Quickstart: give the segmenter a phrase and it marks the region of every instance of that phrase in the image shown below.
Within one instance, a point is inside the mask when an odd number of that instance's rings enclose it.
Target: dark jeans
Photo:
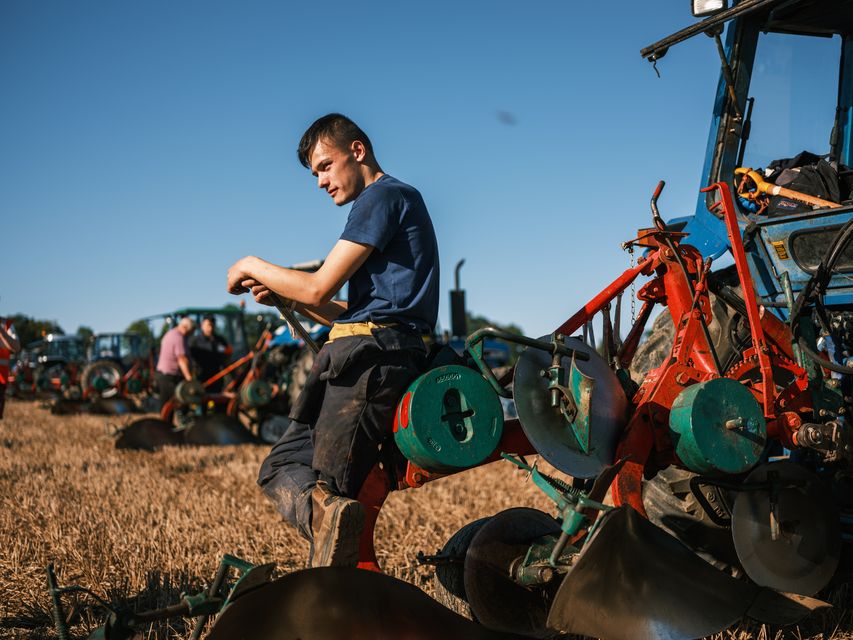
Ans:
[[[0,385],[0,419],[2,419],[4,411],[6,394],[6,389],[7,385],[4,383]]]
[[[311,492],[318,478],[318,474],[312,467],[314,448],[310,425],[292,420],[289,426],[262,464],[259,476],[259,483],[264,493],[271,501],[284,520],[296,528],[305,539],[311,540]]]
[[[177,385],[184,377],[180,375],[165,374],[157,370],[155,380],[156,378],[161,410],[165,403],[173,397]]]
[[[291,411],[291,425],[262,464],[258,482],[284,519],[298,528],[303,535],[310,538],[310,491],[318,479],[324,479],[334,493],[355,499],[370,470],[379,460],[381,450],[394,449],[381,446],[392,442],[393,418],[397,404],[410,384],[424,368],[425,353],[422,341],[417,335],[389,329],[375,331],[373,336],[356,336],[341,338],[325,345],[317,357],[303,392]]]

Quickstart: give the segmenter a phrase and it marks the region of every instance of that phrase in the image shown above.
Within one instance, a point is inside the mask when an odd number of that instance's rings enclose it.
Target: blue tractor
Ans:
[[[678,424],[680,411],[691,405],[689,384],[676,399],[667,418],[670,435],[638,469],[634,489],[626,476],[613,484],[617,503],[629,503],[719,568],[744,575],[760,586],[813,596],[838,576],[839,558],[851,538],[853,443],[848,416],[853,408],[853,226],[853,26],[853,3],[824,0],[742,0],[729,7],[726,0],[693,0],[694,14],[704,19],[643,49],[640,53],[657,67],[675,45],[694,36],[709,36],[719,56],[721,67],[695,213],[663,222],[652,199],[653,218],[658,229],[681,246],[696,247],[708,272],[705,282],[713,301],[712,318],[705,330],[717,376],[736,380],[762,401],[768,437],[755,460],[735,473],[725,473],[722,464],[707,468],[691,456],[696,451],[685,443],[710,426],[708,418],[688,428]],[[676,353],[682,333],[676,313],[654,327],[677,337],[663,340],[661,357]],[[628,429],[622,433],[616,456],[640,456]],[[666,367],[659,358],[650,371],[639,372],[640,394]],[[757,324],[764,326],[766,340],[785,344],[785,354],[754,342]],[[725,199],[731,193],[732,224],[727,225]],[[714,403],[735,402],[723,391]],[[748,317],[751,296],[757,317]],[[674,447],[676,455],[667,460],[667,446]]]
[[[743,0],[730,9],[722,8],[709,17],[642,50],[641,54],[655,64],[676,44],[698,34],[709,34],[716,41],[722,65],[701,180],[702,186],[725,181],[739,196],[736,201],[750,266],[760,303],[784,319],[789,318],[789,294],[799,295],[813,281],[823,255],[853,215],[850,190],[853,185],[853,49],[853,5],[846,2],[811,0]],[[669,220],[668,226],[688,234],[689,242],[706,257],[718,259],[730,249],[724,220],[708,208],[714,194],[700,193],[693,216]],[[823,305],[839,310],[853,301],[849,272],[853,269],[853,247],[843,247],[831,274],[823,274]],[[754,177],[773,188],[808,182],[799,178],[808,173],[818,173],[820,178],[807,189],[788,189],[811,198],[787,198],[759,192]],[[798,81],[809,82],[809,76],[834,80],[832,85],[813,91],[811,86],[798,87]],[[772,157],[793,156],[774,165],[785,169],[768,170],[768,149],[773,147],[774,136],[780,141]],[[800,90],[812,94],[812,102],[807,104],[795,94]],[[802,155],[798,143],[819,145]],[[819,102],[828,95],[836,100],[831,104]],[[763,136],[751,149],[756,133]],[[766,202],[764,209],[756,205],[756,200]],[[790,113],[790,118],[781,117],[779,111]]]

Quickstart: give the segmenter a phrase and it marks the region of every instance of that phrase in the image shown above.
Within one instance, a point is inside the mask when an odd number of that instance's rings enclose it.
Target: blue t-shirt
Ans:
[[[341,239],[373,246],[374,250],[348,282],[348,309],[335,321],[343,323],[371,321],[377,323],[401,323],[423,333],[434,332],[439,302],[439,261],[437,243],[433,226],[423,199],[416,189],[386,174],[365,188],[354,201]]]

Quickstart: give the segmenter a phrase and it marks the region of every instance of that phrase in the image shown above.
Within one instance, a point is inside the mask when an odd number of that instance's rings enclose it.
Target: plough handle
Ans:
[[[288,324],[309,347],[315,354],[319,352],[320,348],[300,322],[293,311],[290,310],[279,295],[271,291],[270,296],[271,300],[276,308]]]

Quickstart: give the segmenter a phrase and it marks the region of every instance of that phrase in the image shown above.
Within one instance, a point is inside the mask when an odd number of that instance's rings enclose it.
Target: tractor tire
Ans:
[[[471,542],[481,528],[491,518],[485,517],[467,524],[454,533],[437,555],[447,558],[447,562],[435,565],[435,599],[445,607],[469,619],[475,619],[466,596],[464,582],[464,560]]]
[[[629,370],[632,380],[641,386],[647,373],[660,366],[671,351],[675,334],[675,328],[668,308],[662,311],[655,319],[645,338],[638,347]],[[712,321],[708,327],[715,350],[722,365],[726,368],[726,363],[731,361],[734,348],[728,335],[733,316],[737,315],[711,293]]]
[[[638,347],[635,354],[629,371],[633,381],[640,385],[649,371],[660,366],[671,350],[675,333],[669,309],[664,309],[655,319],[650,330]]]
[[[729,526],[718,524],[705,510],[690,489],[689,483],[696,473],[670,466],[643,483],[643,504],[649,520],[678,539],[715,568],[735,576],[741,573]],[[718,489],[714,489],[713,504],[729,503],[729,497]]]
[[[314,362],[315,356],[314,352],[308,347],[304,347],[298,355],[294,359],[292,366],[290,380],[287,389],[287,393],[289,401],[289,406],[293,407],[304,387]]]
[[[80,378],[80,385],[86,394],[93,393],[96,397],[105,398],[111,398],[119,394],[123,373],[117,364],[109,360],[98,360],[88,363],[83,369]],[[110,386],[100,391],[94,389],[95,380],[100,377],[110,383]]]

